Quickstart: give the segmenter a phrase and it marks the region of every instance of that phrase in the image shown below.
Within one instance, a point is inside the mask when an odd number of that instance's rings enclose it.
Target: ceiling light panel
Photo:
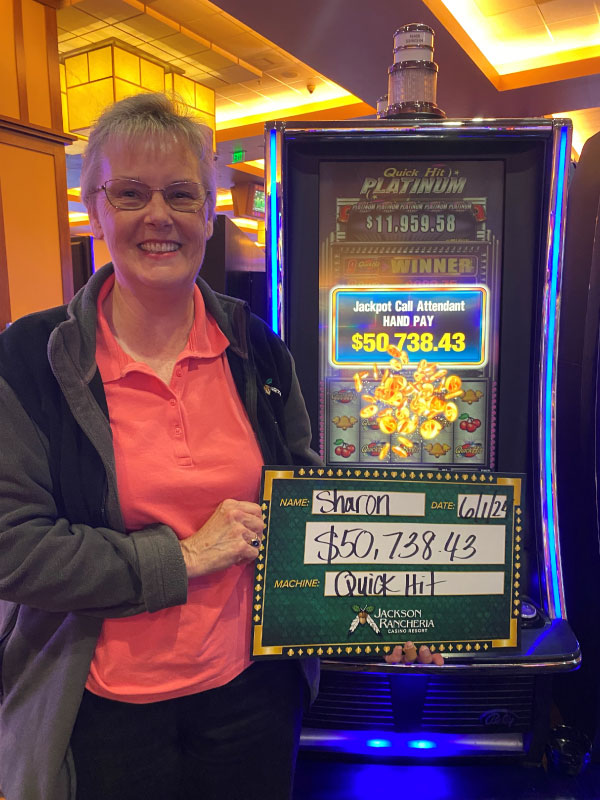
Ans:
[[[242,58],[250,61],[265,50],[265,41],[247,32],[242,32],[231,37],[229,41],[232,51]]]
[[[600,57],[600,25],[595,0],[516,0],[423,0],[434,13],[439,12],[441,6],[450,14],[471,40],[471,45],[466,48],[473,58],[476,51],[480,52],[496,70],[499,75],[503,75],[546,67],[553,65]]]
[[[233,37],[241,35],[244,31],[243,27],[221,14],[211,14],[188,22],[187,27],[212,41],[218,42],[227,40],[228,41]]]
[[[218,13],[218,9],[211,9],[210,12],[203,7],[203,4],[194,0],[177,0],[176,7],[176,12],[177,18],[183,25],[192,20],[197,19],[201,13]],[[172,0],[150,0],[145,4],[154,10],[167,16],[172,16],[174,12],[174,4]]]
[[[139,11],[134,10],[132,6],[128,5],[120,0],[83,0],[77,4],[77,10],[79,10],[93,16],[107,24],[112,24],[136,15]]]
[[[523,7],[535,5],[535,0],[476,0],[476,4],[482,13],[487,16],[491,16],[505,12],[512,11]],[[449,8],[451,7],[447,4]]]
[[[145,41],[150,42],[158,39],[165,38],[173,34],[173,29],[163,22],[145,14],[141,14],[124,22],[117,23],[114,27],[136,36]]]
[[[254,73],[238,64],[239,65],[232,65],[220,70],[220,76],[231,84],[238,84],[246,81],[251,80],[255,77]]]
[[[168,52],[172,52],[177,57],[184,57],[196,55],[207,51],[210,47],[210,42],[206,41],[206,45],[181,33],[177,33],[170,30],[169,35],[161,39],[161,46]]]
[[[58,25],[63,29],[68,31],[75,36],[79,35],[93,24],[100,25],[106,24],[91,15],[86,13],[78,8],[73,6],[68,6],[59,10]]]

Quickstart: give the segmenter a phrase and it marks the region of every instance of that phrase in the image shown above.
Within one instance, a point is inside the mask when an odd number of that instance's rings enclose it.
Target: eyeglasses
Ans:
[[[153,193],[158,191],[162,194],[165,201],[172,209],[186,213],[196,213],[202,209],[210,193],[200,183],[187,181],[175,182],[163,188],[152,188],[142,182],[131,179],[111,179],[90,193],[93,194],[103,190],[110,204],[114,207],[121,210],[138,210],[144,208],[151,200]]]

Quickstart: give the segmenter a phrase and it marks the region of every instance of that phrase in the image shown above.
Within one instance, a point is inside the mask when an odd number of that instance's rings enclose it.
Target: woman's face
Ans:
[[[90,207],[90,223],[94,236],[105,239],[114,264],[116,279],[121,286],[135,292],[151,289],[190,291],[203,261],[206,241],[212,235],[213,222],[207,218],[207,204],[197,213],[175,211],[168,205],[160,192],[154,192],[148,205],[138,210],[120,210],[110,205],[103,190],[92,196]],[[186,181],[201,182],[198,160],[186,145],[171,144],[166,150],[159,147],[155,141],[134,146],[109,145],[103,155],[99,186],[109,179],[126,178],[138,180],[153,188],[164,188],[173,182]]]

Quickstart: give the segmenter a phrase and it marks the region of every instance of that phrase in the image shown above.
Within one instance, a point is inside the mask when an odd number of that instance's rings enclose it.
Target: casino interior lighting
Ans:
[[[600,70],[600,16],[596,5],[596,12],[578,18],[576,7],[568,14],[563,7],[562,18],[556,19],[556,2],[544,3],[534,0],[523,0],[518,5],[504,0],[423,0],[426,6],[431,10],[497,89],[504,90],[596,73]]]

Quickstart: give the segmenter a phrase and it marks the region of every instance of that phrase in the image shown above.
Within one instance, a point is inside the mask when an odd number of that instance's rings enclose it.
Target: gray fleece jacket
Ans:
[[[76,783],[69,742],[103,619],[151,612],[187,602],[186,569],[176,535],[168,526],[161,524],[126,533],[119,504],[111,432],[101,381],[95,361],[96,303],[100,287],[113,270],[109,264],[98,271],[68,305],[19,319],[0,338],[0,787],[8,800],[75,800]],[[206,306],[231,343],[227,350],[232,373],[267,464],[320,464],[318,456],[310,448],[310,426],[291,358],[283,343],[242,302],[216,294],[199,279]],[[319,663],[309,658],[302,663],[315,697]],[[281,395],[262,391],[268,379],[281,390]]]

